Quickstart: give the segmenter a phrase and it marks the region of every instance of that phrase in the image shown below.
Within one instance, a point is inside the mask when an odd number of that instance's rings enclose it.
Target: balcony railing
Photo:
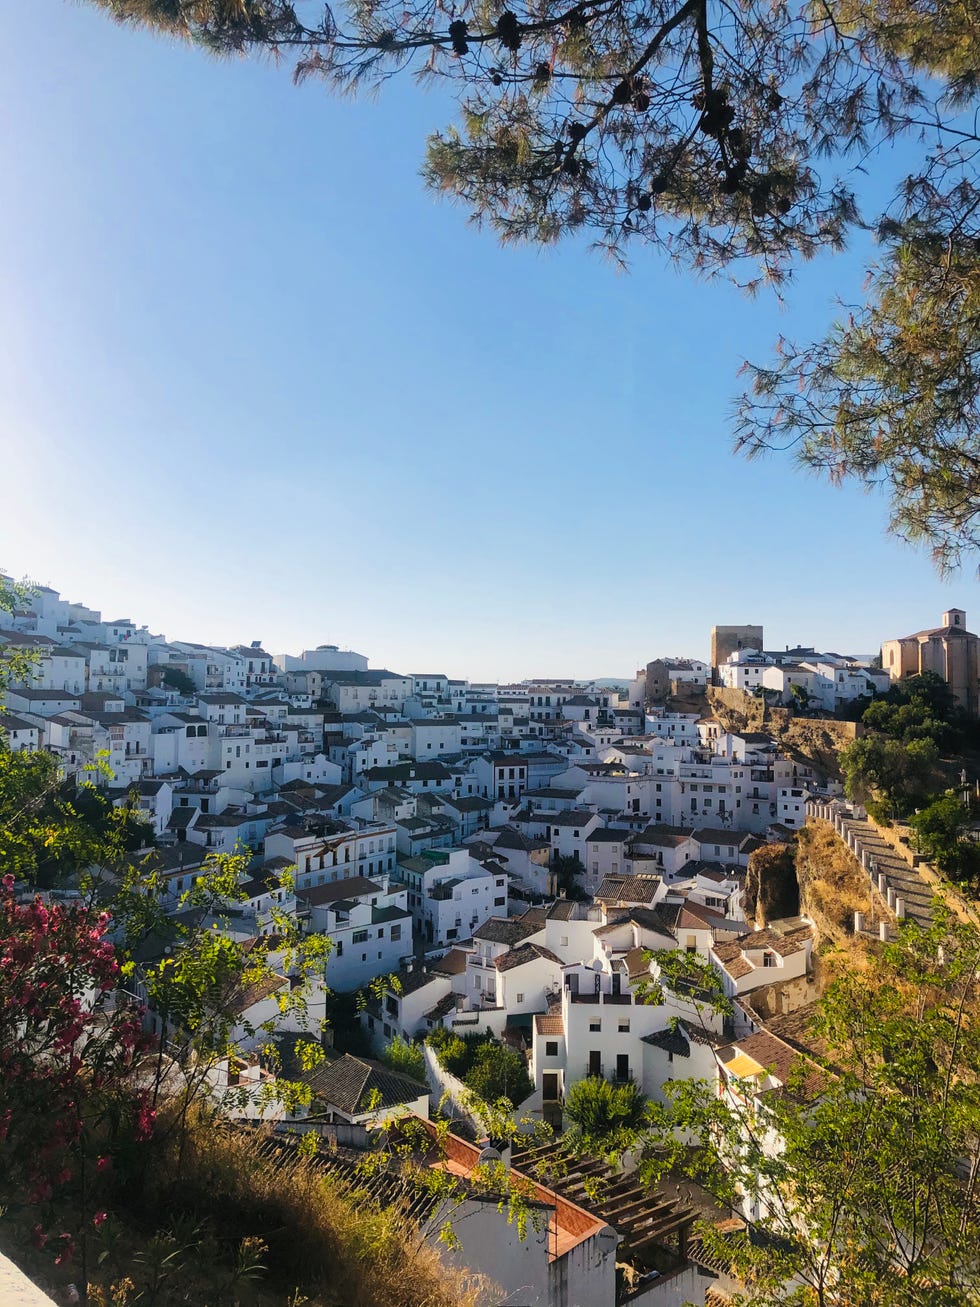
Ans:
[[[616,994],[609,992],[576,992],[570,989],[568,991],[570,1001],[574,1003],[598,1004],[607,1005],[625,1005],[632,1004],[633,997],[631,992]]]

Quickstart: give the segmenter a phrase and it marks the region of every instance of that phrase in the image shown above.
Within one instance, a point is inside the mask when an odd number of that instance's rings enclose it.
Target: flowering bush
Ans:
[[[109,934],[110,917],[82,904],[48,905],[38,896],[28,903],[18,903],[13,875],[0,881],[0,1202],[9,1212],[43,1205],[72,1184],[84,1197],[88,1170],[89,1188],[97,1174],[109,1170],[111,1145],[122,1134],[148,1138],[154,1122],[148,1103],[133,1084],[132,1071],[144,1047],[139,1008],[117,1002],[118,964]],[[40,1248],[49,1239],[58,1246],[58,1262],[69,1259],[75,1246],[70,1235],[51,1235],[40,1221],[34,1225],[33,1243]]]

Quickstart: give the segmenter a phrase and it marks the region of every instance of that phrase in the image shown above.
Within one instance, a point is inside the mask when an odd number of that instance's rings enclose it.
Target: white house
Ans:
[[[805,925],[783,934],[771,928],[748,933],[729,941],[719,941],[712,945],[708,956],[720,972],[726,994],[733,997],[748,993],[761,986],[803,978],[809,973],[813,939],[812,926]]]
[[[325,980],[329,988],[344,992],[357,989],[376,976],[398,971],[403,958],[412,952],[412,919],[407,907],[405,888],[384,875],[371,880],[361,877],[296,889],[297,911],[306,915],[309,928],[330,938],[333,946],[326,963]]]
[[[447,851],[429,850],[419,856],[399,859],[398,872],[406,887],[408,905],[427,947],[445,947],[471,936],[474,929],[494,914],[506,911],[508,896],[508,874],[500,864],[483,865],[472,857],[469,848]]]
[[[6,745],[10,752],[34,752],[40,747],[41,731],[40,725],[13,714],[0,711],[0,728],[5,738]]]
[[[523,755],[492,752],[474,758],[473,772],[479,783],[481,796],[492,799],[520,798],[524,791],[529,788],[527,759]]]

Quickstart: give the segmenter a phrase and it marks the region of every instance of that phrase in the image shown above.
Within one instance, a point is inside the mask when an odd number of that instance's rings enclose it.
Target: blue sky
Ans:
[[[782,308],[768,295],[750,301],[726,283],[700,284],[637,249],[628,277],[576,244],[545,251],[500,247],[459,209],[424,192],[418,174],[426,132],[447,122],[448,106],[405,81],[375,100],[339,101],[270,62],[217,62],[200,52],[115,26],[97,10],[56,0],[6,1],[0,62],[4,123],[0,146],[0,423],[5,454],[0,566],[173,637],[227,642],[260,639],[275,653],[329,641],[366,652],[373,664],[490,680],[540,675],[619,676],[663,652],[704,656],[712,623],[764,623],[767,641],[870,652],[885,638],[935,623],[948,605],[978,611],[973,571],[941,583],[926,556],[884,536],[882,502],[796,473],[785,459],[752,464],[731,457],[729,414],[743,357],[765,362],[776,334],[816,335],[833,316],[833,297],[860,293],[858,259],[821,259],[803,271]]]

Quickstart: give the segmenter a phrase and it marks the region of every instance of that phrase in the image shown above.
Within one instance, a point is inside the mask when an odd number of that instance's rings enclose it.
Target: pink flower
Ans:
[[[138,1141],[143,1141],[147,1140],[152,1136],[155,1117],[155,1111],[147,1107],[141,1107],[137,1113],[135,1134]]]
[[[105,1156],[98,1158],[96,1165],[96,1170],[99,1172],[103,1172],[108,1171],[111,1167],[111,1159]]]
[[[93,1218],[93,1224],[96,1229],[99,1229],[107,1220],[107,1211],[98,1211]]]
[[[8,874],[3,877],[2,884],[4,891],[9,893],[13,891],[15,886],[15,879],[12,874]]]

